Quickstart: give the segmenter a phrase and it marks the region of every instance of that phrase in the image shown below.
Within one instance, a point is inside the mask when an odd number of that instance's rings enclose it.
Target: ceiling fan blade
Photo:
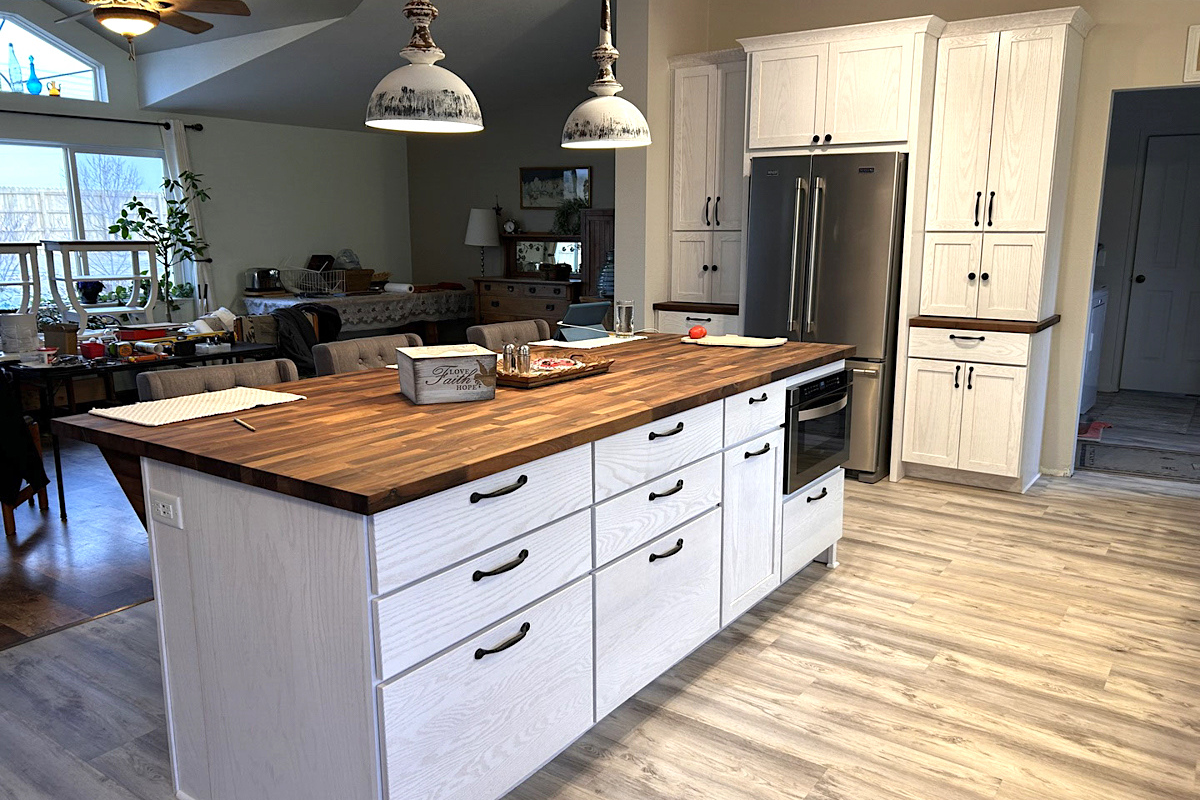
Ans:
[[[73,20],[93,14],[93,9],[89,7],[89,8],[83,11],[63,17],[54,21],[56,23],[61,23]]]
[[[165,11],[161,13],[161,23],[195,34],[206,32],[214,27],[211,23],[199,19],[185,14],[173,11]]]
[[[195,13],[218,14],[249,16],[252,12],[243,0],[173,0],[173,10]]]

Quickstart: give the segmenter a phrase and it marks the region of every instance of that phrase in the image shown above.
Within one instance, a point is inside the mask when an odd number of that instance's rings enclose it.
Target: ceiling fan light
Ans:
[[[160,14],[156,11],[143,8],[123,6],[97,7],[93,13],[95,19],[107,29],[127,38],[131,38],[144,34],[158,26],[160,19]]]

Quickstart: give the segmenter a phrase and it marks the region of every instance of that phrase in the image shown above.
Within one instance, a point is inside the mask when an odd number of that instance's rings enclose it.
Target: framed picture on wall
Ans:
[[[1187,44],[1185,68],[1183,78],[1184,82],[1200,82],[1200,25],[1190,26]]]
[[[572,200],[579,200],[589,209],[592,204],[591,167],[534,167],[520,169],[520,201],[522,209],[557,209],[562,203]]]

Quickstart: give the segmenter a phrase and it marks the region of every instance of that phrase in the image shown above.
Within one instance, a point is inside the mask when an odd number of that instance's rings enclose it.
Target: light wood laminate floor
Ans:
[[[1084,472],[1073,479],[1044,479],[1024,497],[916,481],[847,486],[847,529],[838,570],[813,565],[744,618],[630,701],[509,796],[508,800],[801,800],[1197,800],[1200,747],[1200,487]],[[166,800],[171,797],[153,615],[148,604],[0,652],[0,797]]]

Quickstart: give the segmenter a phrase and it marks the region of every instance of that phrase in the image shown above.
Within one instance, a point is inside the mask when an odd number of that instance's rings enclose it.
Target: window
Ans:
[[[161,185],[167,170],[162,151],[130,150],[125,151],[90,149],[44,144],[8,143],[0,141],[0,242],[34,242],[59,239],[107,240],[120,238],[108,232],[108,227],[119,214],[122,205],[135,195],[162,216],[166,207]],[[90,255],[86,273],[96,277],[131,273],[130,254],[99,253]],[[0,255],[0,283],[19,280],[19,265],[15,256]],[[20,287],[0,287],[0,308],[14,308],[20,301]],[[45,278],[43,260],[42,298],[51,297]],[[73,271],[83,274],[78,264]]]
[[[0,13],[0,47],[5,48],[0,54],[0,91],[46,95],[58,90],[62,97],[94,101],[107,101],[102,67],[98,63],[15,15]]]

